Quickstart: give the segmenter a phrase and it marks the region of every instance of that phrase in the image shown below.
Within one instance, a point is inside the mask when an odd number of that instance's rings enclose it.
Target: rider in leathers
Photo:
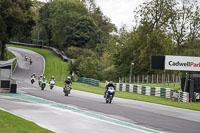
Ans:
[[[67,78],[64,83],[65,83],[65,86],[66,88],[66,85],[69,85],[70,89],[70,92],[72,88],[71,88],[70,84],[72,84],[72,81],[70,77],[67,77]],[[63,88],[63,92],[64,90],[65,88]]]
[[[104,99],[105,97],[109,87],[113,87],[115,91],[116,89],[112,81],[110,81],[110,82],[106,84],[106,89],[104,93]]]

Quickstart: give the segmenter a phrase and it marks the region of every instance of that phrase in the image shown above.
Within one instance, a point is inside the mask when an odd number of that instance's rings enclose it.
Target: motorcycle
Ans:
[[[35,77],[31,77],[31,83],[33,84],[35,81]]]
[[[71,88],[69,85],[66,85],[63,91],[65,94],[65,96],[68,96],[70,92]]]
[[[50,80],[49,85],[51,90],[52,88],[53,90],[54,84],[55,86],[55,81],[54,80]]]
[[[105,98],[106,102],[107,103],[111,103],[115,93],[115,91],[114,87],[108,87],[108,90],[107,90]]]
[[[33,62],[30,58],[30,65],[32,65],[32,61]]]
[[[42,79],[38,79],[38,81],[39,87],[42,81]]]
[[[46,80],[44,81],[43,79],[40,84],[41,90],[45,90],[44,89],[46,86]]]
[[[27,55],[26,57],[25,55],[25,61],[29,60],[28,59]]]

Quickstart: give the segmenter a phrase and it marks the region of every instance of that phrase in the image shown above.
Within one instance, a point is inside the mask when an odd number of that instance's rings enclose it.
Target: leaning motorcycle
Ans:
[[[42,81],[41,79],[38,79],[38,81],[39,87]]]
[[[108,90],[107,90],[105,98],[106,102],[107,103],[111,103],[115,93],[115,91],[114,87],[108,87]]]
[[[63,91],[65,94],[65,96],[68,96],[70,92],[71,88],[69,85],[65,85],[65,87]]]
[[[46,80],[44,81],[43,79],[40,84],[41,90],[45,90],[44,89],[46,86]]]
[[[35,81],[35,77],[31,77],[31,83],[33,84]]]
[[[50,80],[49,85],[51,90],[52,88],[53,90],[54,84],[55,86],[55,81],[54,80]]]

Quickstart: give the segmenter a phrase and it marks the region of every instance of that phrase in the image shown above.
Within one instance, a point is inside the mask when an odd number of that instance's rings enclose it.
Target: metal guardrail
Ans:
[[[64,61],[67,62],[68,61],[68,57],[65,55],[63,51],[58,50],[58,49],[53,47],[40,45],[34,44],[23,43],[19,42],[15,42],[11,41],[10,44],[18,45],[32,47],[41,48],[48,49],[52,51],[59,57]]]

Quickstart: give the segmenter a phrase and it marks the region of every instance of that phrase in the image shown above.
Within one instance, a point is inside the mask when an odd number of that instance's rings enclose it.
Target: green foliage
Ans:
[[[104,69],[103,68],[102,75],[102,79],[105,80],[116,81],[117,82],[118,81],[118,77],[116,73],[117,73],[117,71],[114,65],[107,67]]]
[[[97,66],[99,66],[97,60],[93,59],[95,58],[89,57],[84,57],[83,56],[79,57],[76,61],[76,64],[78,64],[77,68],[77,72],[78,76],[83,77],[98,79],[100,79],[99,71],[99,67]]]
[[[88,13],[87,10],[83,4],[80,1],[76,0],[55,0],[51,2],[50,3],[50,16],[49,20],[51,29],[53,43],[57,44],[57,46],[62,47],[63,47],[64,42],[67,35],[68,35],[66,30],[63,30],[67,28],[65,27],[69,27],[73,26],[74,22],[75,24],[79,18],[86,15],[87,17]]]
[[[189,41],[190,43],[194,40],[198,38],[200,34],[199,29],[200,31],[200,22],[199,24],[200,16],[200,9],[199,2],[194,0],[182,0],[178,1],[170,0],[152,0],[144,3],[136,10],[135,11],[135,18],[140,18],[136,20],[138,21],[139,19],[140,24],[138,25],[146,25],[146,28],[151,31],[157,29],[161,30],[170,35],[173,37],[173,41],[175,41],[178,46],[184,45],[185,43]]]
[[[160,30],[147,31],[146,26],[140,26],[136,31],[129,33],[122,31],[118,39],[119,40],[116,40],[118,45],[115,45],[115,50],[112,55],[114,61],[117,68],[117,71],[120,72],[118,76],[129,76],[130,72],[131,63],[134,63],[134,67],[133,72],[134,74],[138,74],[153,73],[150,68],[150,63],[152,54],[153,55],[161,55],[172,54],[174,50],[175,46],[170,36],[168,36],[163,32]]]
[[[68,25],[66,30],[67,32],[65,45],[67,46],[71,46],[91,48],[95,48],[97,44],[101,42],[101,33],[98,29],[94,22],[93,21],[90,17],[82,17],[77,20],[73,27],[69,26]]]
[[[34,23],[31,12],[30,13],[31,4],[32,4],[30,0],[17,0],[13,1],[7,0],[1,0],[0,3],[0,11],[1,9],[0,16],[0,52],[0,59],[5,59],[5,44],[8,43],[9,40],[14,37],[18,37],[29,36],[30,34],[31,29],[34,24]]]
[[[94,0],[82,0],[82,1],[88,9],[89,14],[90,16],[98,27],[103,34],[101,35],[103,36],[101,41],[104,43],[102,45],[107,43],[109,40],[111,36],[110,33],[114,32],[112,31],[117,31],[117,30],[114,24],[112,24],[110,19],[103,14],[99,7],[96,6],[98,5],[96,5]]]
[[[72,46],[68,47],[65,51],[65,52],[67,55],[69,57],[73,59],[76,59],[81,56],[88,57],[96,57],[97,55],[95,52],[89,49],[82,48]]]

